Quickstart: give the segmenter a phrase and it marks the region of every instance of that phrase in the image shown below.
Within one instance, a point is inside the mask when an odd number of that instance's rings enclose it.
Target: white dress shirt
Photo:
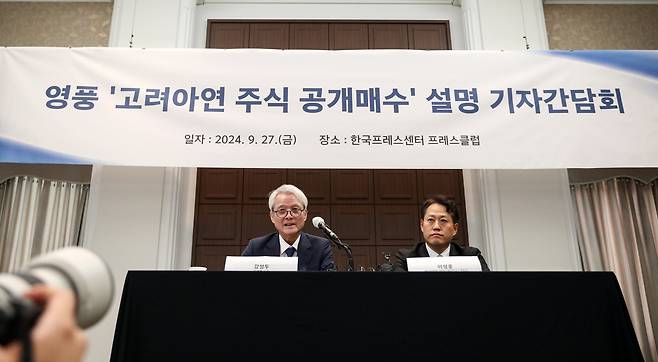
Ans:
[[[425,246],[428,252],[430,258],[431,257],[446,257],[450,255],[450,247],[451,249],[450,243],[448,246],[443,252],[439,254],[429,247],[427,243],[425,243]]]

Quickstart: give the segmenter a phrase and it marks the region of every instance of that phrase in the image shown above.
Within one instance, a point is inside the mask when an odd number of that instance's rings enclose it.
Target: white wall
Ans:
[[[494,270],[581,270],[567,174],[565,169],[549,170],[465,170],[465,190],[471,243],[482,248]],[[465,17],[465,37],[469,49],[500,50],[525,50],[527,42],[531,50],[540,50],[548,48],[542,4],[541,0],[499,0],[495,1],[477,0],[462,0]]]
[[[88,212],[86,217],[85,232],[83,236],[83,245],[104,258],[111,267],[116,285],[114,301],[110,310],[103,320],[88,331],[90,345],[86,361],[109,361],[113,335],[123,283],[127,270],[134,269],[155,269],[156,265],[160,222],[160,211],[162,207],[164,170],[161,168],[94,166]]]
[[[281,3],[259,0],[246,3],[222,1],[195,6],[195,0],[115,0],[110,39],[110,46],[129,46],[132,39],[133,47],[204,47],[207,19],[313,19],[404,20],[449,20],[453,49],[523,49],[526,42],[519,43],[519,30],[525,33],[532,45],[539,49],[546,42],[540,1],[499,0],[501,8],[490,6],[493,1],[463,0],[462,8],[444,4],[450,1],[389,1],[384,4],[319,1],[302,4],[296,1]],[[117,294],[111,311],[102,322],[89,331],[90,345],[87,361],[97,362],[109,359],[121,291],[127,270],[135,269],[169,269],[190,266],[195,181],[195,169],[95,166],[92,176],[90,203],[83,236],[85,245],[105,258],[112,268],[117,284]],[[470,236],[473,244],[482,248],[494,270],[577,270],[579,265],[574,253],[575,238],[568,219],[570,207],[565,170],[529,171],[498,171],[464,170]],[[513,17],[497,9],[506,9]]]
[[[129,270],[148,269],[184,269],[190,265],[191,257],[196,169],[186,168],[94,166],[91,179],[90,197],[83,237],[83,245],[104,258],[111,267],[116,285],[116,293],[112,307],[103,320],[88,331],[90,346],[85,359],[90,362],[109,361],[120,299],[126,274]],[[195,0],[115,0],[110,37],[110,46],[121,47],[189,47],[191,43],[193,14],[195,6]]]
[[[504,170],[496,173],[499,191],[503,230],[503,247],[506,258],[506,270],[579,270],[579,260],[572,215],[570,193],[565,170]]]
[[[192,34],[193,17],[196,6],[195,0],[115,0],[113,10],[109,43],[110,47],[161,48],[189,47]]]
[[[88,331],[90,346],[86,360],[92,362],[109,360],[123,284],[128,270],[161,270],[184,269],[190,266],[192,245],[195,181],[196,170],[191,168],[136,167],[107,166],[94,166],[92,173],[89,204],[85,220],[85,226],[82,238],[82,245],[103,257],[111,267],[116,286],[114,300],[111,309],[102,321]]]

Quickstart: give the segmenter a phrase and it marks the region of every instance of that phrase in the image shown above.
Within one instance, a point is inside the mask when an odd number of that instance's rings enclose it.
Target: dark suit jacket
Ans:
[[[395,271],[408,271],[407,263],[406,259],[409,257],[429,257],[429,254],[425,246],[425,242],[419,242],[411,249],[401,249],[397,252],[396,257]],[[490,271],[488,266],[479,249],[472,247],[465,246],[463,247],[451,242],[451,244],[449,256],[477,256],[480,262],[483,271]]]
[[[331,242],[327,239],[315,236],[302,232],[301,234],[297,252],[298,258],[298,271],[318,271],[335,270],[335,265],[332,256]],[[252,239],[242,254],[242,256],[281,256],[279,237],[279,233],[273,233],[268,235]]]

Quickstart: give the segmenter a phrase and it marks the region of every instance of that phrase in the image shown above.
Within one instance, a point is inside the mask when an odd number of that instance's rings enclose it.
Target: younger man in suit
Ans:
[[[270,218],[277,232],[250,240],[248,246],[241,255],[246,256],[263,256],[298,257],[298,271],[315,271],[336,270],[332,257],[331,242],[327,239],[303,233],[302,229],[307,218],[308,199],[300,189],[293,185],[284,184],[270,193],[268,203],[270,211]]]
[[[421,207],[420,229],[423,234],[424,241],[417,244],[411,249],[403,249],[399,250],[396,256],[397,260],[395,268],[396,271],[408,271],[407,258],[412,257],[468,256],[477,256],[480,262],[483,271],[490,271],[479,249],[466,246],[462,247],[452,241],[453,237],[457,234],[459,225],[459,216],[457,205],[452,201],[440,195],[438,195],[426,200]]]

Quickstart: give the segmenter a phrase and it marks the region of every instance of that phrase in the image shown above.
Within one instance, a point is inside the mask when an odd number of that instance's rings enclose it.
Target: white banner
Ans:
[[[0,48],[0,162],[36,162],[171,166],[312,168],[555,168],[578,167],[658,167],[658,51],[557,52],[497,52],[381,50],[341,51],[78,48]]]

